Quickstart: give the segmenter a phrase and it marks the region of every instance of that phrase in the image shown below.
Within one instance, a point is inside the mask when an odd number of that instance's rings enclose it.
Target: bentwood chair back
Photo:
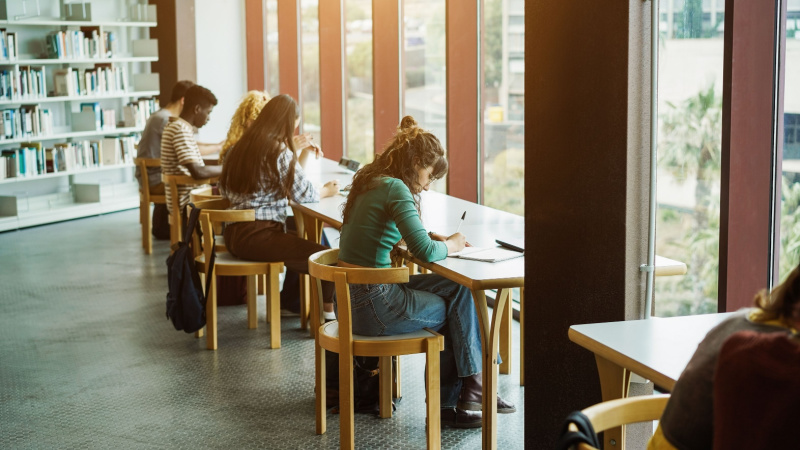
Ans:
[[[207,349],[217,350],[217,305],[216,276],[247,276],[247,296],[248,328],[253,329],[257,328],[257,277],[265,275],[265,284],[267,316],[270,326],[270,348],[277,348],[281,346],[279,275],[283,270],[283,262],[266,262],[243,260],[227,252],[216,255],[212,276],[210,278],[209,296],[206,307],[206,325]],[[228,199],[220,199],[199,201],[193,204],[201,210],[199,221],[204,238],[211,237],[215,226],[219,226],[224,223],[255,221],[255,210],[227,210]],[[203,252],[195,258],[197,270],[204,274],[209,270],[208,263],[211,257],[212,246],[202,244]]]
[[[316,433],[323,434],[326,430],[326,396],[325,349],[339,354],[340,445],[342,449],[351,449],[355,447],[354,429],[353,356],[366,356],[379,357],[380,417],[387,418],[392,416],[392,357],[411,354],[426,354],[427,448],[439,449],[441,444],[439,352],[444,348],[444,337],[434,331],[426,329],[411,333],[389,336],[362,336],[353,334],[349,284],[383,284],[406,283],[409,279],[409,268],[346,268],[337,266],[339,249],[328,249],[309,256],[309,271],[314,289],[312,326],[318,326],[315,337],[316,409]],[[335,282],[338,310],[338,320],[325,323],[322,317],[321,281]]]
[[[139,168],[140,174],[140,221],[142,229],[142,244],[145,254],[152,254],[152,225],[150,204],[166,204],[166,195],[152,195],[149,190],[150,182],[147,168],[160,167],[161,163],[159,158],[134,158],[134,164]]]
[[[180,200],[178,190],[178,185],[201,185],[210,183],[212,179],[195,179],[190,176],[182,175],[170,175],[162,173],[162,180],[165,184],[165,188],[170,194],[169,214],[170,230],[170,236],[171,246],[174,246],[181,239],[183,226],[180,208]]]
[[[591,423],[596,433],[628,424],[658,420],[661,416],[670,397],[669,393],[660,395],[654,395],[624,398],[599,403],[582,410]],[[598,450],[593,446],[581,443],[577,445],[577,450]],[[570,430],[577,431],[576,426],[570,423]]]

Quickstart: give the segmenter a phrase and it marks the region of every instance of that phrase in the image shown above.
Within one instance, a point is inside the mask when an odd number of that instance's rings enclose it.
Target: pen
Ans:
[[[462,225],[464,221],[466,213],[466,211],[463,212],[465,213],[463,213],[459,223],[457,229],[455,233],[457,233],[459,232]]]

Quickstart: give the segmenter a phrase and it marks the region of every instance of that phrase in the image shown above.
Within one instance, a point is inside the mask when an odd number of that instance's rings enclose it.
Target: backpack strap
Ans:
[[[567,450],[580,443],[584,443],[592,446],[596,448],[600,448],[599,440],[590,421],[587,416],[580,411],[574,411],[567,416],[562,428],[559,440],[556,446],[557,450]],[[575,424],[579,431],[573,431],[569,430],[569,424]]]
[[[192,232],[197,229],[198,235],[202,237],[203,233],[198,220],[200,215],[201,209],[196,207],[193,203],[189,203],[191,210],[184,233],[184,242],[190,245]],[[205,290],[203,298],[204,315],[205,313],[205,306],[208,298],[212,275],[216,257],[216,253],[214,245],[214,233],[213,228],[211,230],[207,230],[208,238],[205,240],[211,244],[211,254],[206,273],[206,277]]]

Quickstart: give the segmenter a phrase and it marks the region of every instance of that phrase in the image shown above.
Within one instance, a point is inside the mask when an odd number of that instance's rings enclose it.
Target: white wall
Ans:
[[[245,11],[244,0],[195,0],[197,60],[197,83],[211,90],[218,99],[218,104],[213,110],[210,121],[200,131],[200,142],[221,142],[225,137],[233,114],[241,98],[246,91],[246,70]]]

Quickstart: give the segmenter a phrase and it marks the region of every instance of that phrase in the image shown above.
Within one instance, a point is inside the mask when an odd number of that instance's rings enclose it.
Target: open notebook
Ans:
[[[498,262],[523,256],[524,253],[506,249],[501,247],[467,247],[463,250],[449,255],[447,256],[472,260],[488,262]]]

